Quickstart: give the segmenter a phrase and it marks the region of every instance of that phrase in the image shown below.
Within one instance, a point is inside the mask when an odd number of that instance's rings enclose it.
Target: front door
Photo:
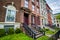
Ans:
[[[24,23],[26,23],[28,25],[29,24],[28,15],[29,14],[24,14]]]

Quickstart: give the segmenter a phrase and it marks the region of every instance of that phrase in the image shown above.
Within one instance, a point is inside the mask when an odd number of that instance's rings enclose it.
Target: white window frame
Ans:
[[[16,8],[14,6],[10,5],[8,5],[6,9],[6,13],[5,22],[11,22],[15,22],[16,14]],[[11,20],[7,21],[8,11],[9,10],[14,11],[15,15],[14,13],[14,20],[12,21]],[[11,16],[13,16],[12,14]],[[11,13],[12,13],[12,12],[11,11]]]

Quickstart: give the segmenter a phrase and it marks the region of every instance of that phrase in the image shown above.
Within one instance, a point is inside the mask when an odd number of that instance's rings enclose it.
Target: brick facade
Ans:
[[[12,5],[12,2],[14,2],[13,6],[17,9],[15,10],[19,10],[16,12],[16,16],[14,17],[16,17],[15,22],[16,24],[16,22],[22,24],[20,23],[24,23],[26,15],[25,17],[24,15],[28,14],[28,20],[27,18],[28,22],[28,25],[31,26],[32,20],[33,20],[32,15],[34,16],[34,21],[35,23],[34,24],[40,25],[40,13],[41,12],[37,13],[37,7],[40,11],[39,3],[37,6],[37,0],[33,0],[35,1],[33,3],[32,0],[28,0],[28,8],[26,8],[24,7],[25,3],[25,0],[7,0],[3,1],[4,0],[0,1],[0,22],[1,22],[5,23],[6,13],[6,8],[2,7],[4,6],[7,7],[8,5]],[[34,7],[34,11],[32,11],[32,4],[34,4],[35,8]],[[21,30],[25,31],[24,30],[24,29],[21,24],[20,28],[21,26]],[[8,23],[7,25],[9,25]],[[38,2],[39,2],[39,1],[38,0]],[[26,11],[26,9],[27,9],[27,10]],[[9,23],[10,23],[10,22],[9,21]]]
[[[51,27],[52,23],[52,20],[51,16],[52,12],[51,11],[50,13],[51,9],[48,5],[49,4],[46,4],[47,14],[48,19],[48,23]]]
[[[32,0],[28,0],[28,8],[24,7],[25,3],[25,0],[1,0],[0,3],[0,22],[5,22],[6,14],[6,8],[2,7],[4,6],[7,7],[8,5],[12,5],[12,2],[14,2],[13,6],[17,9],[15,10],[19,10],[16,12],[16,14],[15,18],[16,16],[15,23],[17,22],[18,23],[24,23],[24,21],[27,20],[26,23],[28,20],[28,24],[30,27],[32,22],[33,24],[33,16],[34,18],[34,24],[36,24],[40,26],[41,25],[40,18],[41,18],[40,11],[40,7],[39,0],[34,0],[34,3]],[[48,21],[49,24],[52,24],[51,13],[47,11]],[[51,10],[49,6],[47,5],[46,4],[46,9],[49,10]],[[34,12],[32,9],[32,5],[34,5]],[[38,14],[37,12],[37,7],[39,10]],[[29,16],[25,17],[27,16],[23,16],[27,14]],[[38,1],[38,6],[37,4]],[[25,18],[26,18],[27,19],[25,19]]]
[[[13,5],[10,3],[14,2],[14,6],[17,8],[15,9],[19,11],[16,13],[16,22],[21,22],[21,19],[19,19],[23,16],[20,16],[25,13],[23,12],[21,15],[21,12],[20,8],[23,7],[24,7],[24,1],[26,0],[8,0],[0,2],[1,7],[0,8],[2,8],[0,11],[1,11],[1,15],[0,16],[1,16],[0,20],[1,18],[0,22],[4,22],[5,20],[6,12],[6,8],[5,8],[2,6]],[[39,8],[39,6],[38,6],[36,1],[38,0],[34,0],[34,2],[32,3],[32,0],[29,0],[28,5],[28,9],[30,10],[33,12],[27,14],[31,15],[29,14],[34,14],[34,16],[38,17],[36,16],[40,16],[40,13],[37,13],[37,8]],[[35,8],[35,9],[36,10],[32,11],[32,4],[33,4],[34,4]],[[4,3],[3,4],[3,2],[4,2]],[[26,11],[25,10],[25,12],[26,12]],[[22,20],[23,20],[23,19],[22,18]]]

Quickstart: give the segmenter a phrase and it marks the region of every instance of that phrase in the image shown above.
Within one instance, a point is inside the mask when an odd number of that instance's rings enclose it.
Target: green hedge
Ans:
[[[5,30],[4,29],[0,29],[0,37],[1,37],[5,35]]]
[[[15,33],[19,33],[22,32],[19,28],[16,28]]]
[[[40,32],[44,32],[44,30],[42,29],[40,29]]]
[[[7,33],[8,35],[16,33],[21,33],[22,31],[18,28],[17,27],[15,31],[14,28],[9,28],[9,29]],[[6,34],[6,33],[5,29],[0,29],[0,37],[7,35]]]
[[[45,29],[45,31],[49,31],[49,29]]]
[[[51,37],[47,40],[56,40],[56,38]]]
[[[14,34],[14,28],[9,28],[8,33],[9,34]]]

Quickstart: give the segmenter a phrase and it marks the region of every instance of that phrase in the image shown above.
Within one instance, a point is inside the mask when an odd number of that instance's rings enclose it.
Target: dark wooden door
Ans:
[[[29,24],[29,19],[28,21],[29,17],[28,19],[28,14],[24,14],[24,23]]]

